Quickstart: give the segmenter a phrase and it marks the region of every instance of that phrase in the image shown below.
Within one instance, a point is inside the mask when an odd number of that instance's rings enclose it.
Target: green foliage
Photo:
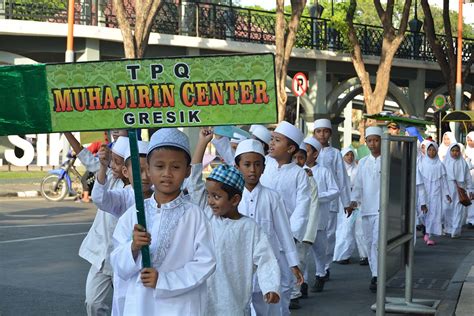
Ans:
[[[13,15],[15,19],[26,20],[34,20],[43,21],[49,18],[54,17],[60,15],[67,15],[67,0],[16,0],[12,2],[13,11]],[[10,4],[6,1],[5,6],[7,6]]]

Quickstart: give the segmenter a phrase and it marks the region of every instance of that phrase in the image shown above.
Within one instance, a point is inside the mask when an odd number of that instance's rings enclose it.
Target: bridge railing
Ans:
[[[273,12],[199,2],[169,1],[164,2],[156,17],[152,28],[152,32],[220,39],[235,41],[268,44],[275,44],[275,34],[276,14]],[[67,0],[0,0],[0,18],[67,23]],[[330,20],[303,16],[300,22],[295,46],[308,49],[342,51],[348,52],[350,47],[338,31],[333,28]],[[118,25],[112,0],[76,0],[75,5],[76,24],[103,26],[117,28]],[[431,61],[435,61],[435,57],[424,33],[408,31],[396,54],[397,58]],[[371,55],[380,56],[382,47],[383,31],[382,27],[360,24],[355,24],[356,32],[364,55]],[[467,61],[474,52],[474,39],[464,38],[463,43],[463,61]],[[133,26],[135,18],[133,2],[138,0],[124,0],[127,17]],[[437,40],[442,43],[446,43],[447,38],[443,35],[437,35]],[[454,36],[452,45],[456,48],[457,42]]]

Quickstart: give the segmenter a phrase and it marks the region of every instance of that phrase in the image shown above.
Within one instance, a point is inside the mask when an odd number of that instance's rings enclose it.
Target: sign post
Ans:
[[[439,114],[438,131],[438,138],[441,142],[442,138],[442,112],[445,108],[447,103],[446,101],[446,97],[445,96],[440,94],[441,95],[436,95],[433,101],[433,105],[435,109],[438,113]]]
[[[297,102],[295,126],[299,128],[299,119],[300,101],[300,97],[304,95],[305,94],[307,90],[309,85],[308,80],[305,74],[301,72],[299,72],[294,75],[292,82],[292,89],[293,93],[297,98]]]

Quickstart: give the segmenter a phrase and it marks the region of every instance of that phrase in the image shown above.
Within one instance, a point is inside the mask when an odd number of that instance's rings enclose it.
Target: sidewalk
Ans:
[[[0,197],[35,197],[40,196],[40,185],[43,178],[51,168],[47,167],[29,166],[27,171],[26,167],[21,167],[2,165],[4,166],[0,166],[0,172],[4,177],[0,178]],[[27,177],[21,178],[17,173],[30,173]],[[7,174],[10,172],[17,175],[11,177]]]

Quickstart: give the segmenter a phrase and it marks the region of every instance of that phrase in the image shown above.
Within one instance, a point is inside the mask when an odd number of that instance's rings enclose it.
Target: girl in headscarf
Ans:
[[[465,153],[466,161],[467,161],[470,168],[471,179],[472,179],[474,183],[474,131],[472,131],[467,134],[466,139],[466,146]],[[472,205],[468,207],[467,213],[467,223],[471,228],[474,224],[474,202]]]
[[[454,143],[449,146],[444,162],[447,174],[450,193],[453,201],[452,206],[445,209],[445,229],[448,234],[451,234],[451,237],[455,238],[460,236],[462,224],[465,219],[466,207],[459,202],[459,197],[457,191],[457,186],[459,186],[467,191],[470,196],[472,196],[472,181],[469,168],[467,163],[461,156],[461,149],[460,144]]]
[[[444,161],[446,154],[448,151],[448,146],[449,148],[450,144],[455,143],[457,142],[455,136],[453,132],[452,132],[449,131],[444,133],[441,142],[440,146],[439,144],[438,154],[441,161]]]
[[[426,205],[421,205],[422,216],[425,226],[424,242],[428,245],[433,245],[436,243],[430,238],[434,235],[442,235],[442,216],[443,200],[451,202],[448,186],[446,169],[442,162],[439,160],[438,153],[438,146],[436,143],[427,141],[426,146],[426,154],[424,158],[419,161],[418,168],[418,180],[420,184],[423,184],[424,188]]]

